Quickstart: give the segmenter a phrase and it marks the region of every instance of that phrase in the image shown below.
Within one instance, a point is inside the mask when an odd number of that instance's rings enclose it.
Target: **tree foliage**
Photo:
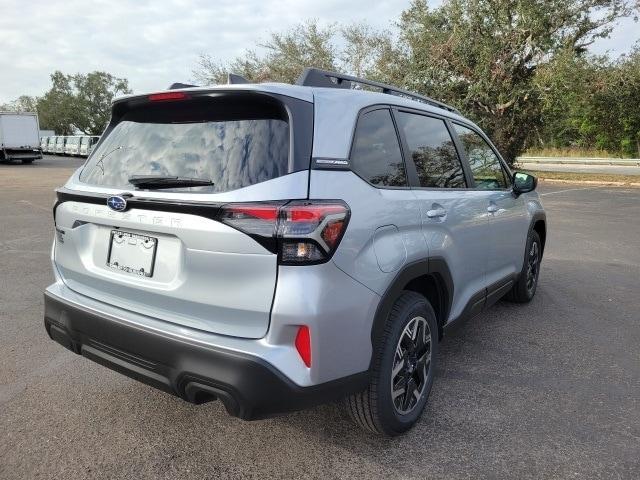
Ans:
[[[320,26],[317,21],[309,21],[282,33],[273,33],[267,41],[228,63],[219,62],[204,54],[194,74],[203,83],[224,83],[228,72],[238,73],[253,81],[273,81],[294,82],[304,68],[310,66],[341,71],[390,83],[440,99],[457,107],[487,131],[510,163],[526,147],[540,142],[549,131],[547,126],[565,117],[559,116],[549,122],[546,116],[565,107],[550,103],[552,84],[560,80],[549,78],[565,68],[579,68],[562,74],[576,77],[579,69],[594,61],[586,58],[588,48],[596,39],[608,36],[617,19],[632,12],[635,0],[444,0],[438,8],[430,9],[425,0],[415,0],[400,16],[396,34],[371,28],[365,24]],[[566,134],[563,141],[568,141],[585,127],[555,125]],[[633,67],[630,62],[628,69],[618,73],[627,80]],[[604,65],[607,72],[616,65]],[[625,120],[625,125],[633,125],[633,120]],[[582,94],[574,91],[570,96],[576,97]]]
[[[205,54],[201,55],[197,68],[193,72],[196,80],[204,85],[226,83],[228,73],[236,73],[254,82],[274,81],[290,83],[294,83],[305,68],[310,66],[330,70],[338,70],[363,75],[378,76],[381,70],[379,62],[390,57],[389,53],[394,47],[392,34],[386,31],[378,31],[365,24],[354,24],[342,27],[335,25],[321,26],[317,20],[310,20],[282,33],[272,33],[269,39],[259,44],[260,54],[255,50],[248,50],[244,55],[229,62],[220,62]]]
[[[445,0],[439,8],[429,9],[425,0],[416,0],[401,16],[400,28],[403,42],[407,45],[409,58],[403,81],[409,88],[434,95],[456,106],[479,123],[491,136],[509,161],[513,161],[525,146],[530,131],[540,125],[542,118],[542,102],[535,81],[539,68],[555,60],[557,55],[568,52],[579,58],[596,39],[608,35],[615,19],[630,12],[626,0]]]
[[[602,56],[576,58],[570,55],[559,56],[556,61],[542,69],[537,80],[543,102],[543,121],[531,139],[531,144],[536,147],[578,147],[582,149],[605,150],[623,155],[640,157],[640,43],[630,53],[615,60]]]
[[[13,112],[35,112],[37,109],[37,98],[30,96],[26,95],[22,95],[13,101],[9,103],[0,105],[0,111]]]
[[[77,132],[93,135],[101,134],[109,120],[112,100],[116,95],[130,93],[127,80],[116,77],[108,73],[97,71],[86,74],[67,75],[57,70],[51,76],[51,88],[41,97],[22,96],[7,105],[3,105],[0,109],[12,111],[36,111],[39,116],[40,127],[44,129],[51,129],[61,135],[70,135]]]

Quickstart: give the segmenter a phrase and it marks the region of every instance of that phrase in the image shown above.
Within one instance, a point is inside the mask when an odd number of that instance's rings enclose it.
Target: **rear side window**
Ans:
[[[356,129],[351,157],[352,169],[371,184],[382,187],[402,187],[407,186],[407,179],[403,160],[395,128],[390,113],[389,109],[379,109],[364,114],[359,118]]]
[[[505,189],[508,185],[505,174],[499,159],[493,150],[485,140],[476,132],[466,127],[457,124],[453,124],[457,133],[465,149],[475,183],[477,188],[486,190]]]
[[[427,116],[403,112],[399,112],[397,116],[400,127],[404,133],[411,157],[416,167],[420,186],[436,188],[466,188],[464,172],[453,141],[443,120]]]
[[[289,173],[290,132],[286,110],[282,104],[270,98],[250,101],[233,98],[213,99],[207,97],[186,101],[143,104],[124,113],[91,156],[79,179],[90,184],[107,187],[130,188],[129,177],[141,175],[176,176],[210,180],[215,184],[211,187],[190,187],[188,191],[209,193],[230,191],[273,179]]]

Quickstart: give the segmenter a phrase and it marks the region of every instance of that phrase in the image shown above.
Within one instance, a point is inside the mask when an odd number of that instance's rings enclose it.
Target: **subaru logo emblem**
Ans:
[[[107,206],[111,209],[115,211],[121,212],[127,209],[127,203],[126,201],[123,197],[119,196],[112,196],[107,199]]]

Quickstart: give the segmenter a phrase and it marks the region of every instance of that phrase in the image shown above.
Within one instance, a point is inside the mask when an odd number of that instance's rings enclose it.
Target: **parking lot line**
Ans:
[[[562,190],[543,193],[538,194],[541,196],[545,196],[550,195],[567,192],[574,191],[591,190],[595,189],[599,189],[607,187],[607,185],[603,185],[601,186],[587,187],[579,188],[575,188]]]

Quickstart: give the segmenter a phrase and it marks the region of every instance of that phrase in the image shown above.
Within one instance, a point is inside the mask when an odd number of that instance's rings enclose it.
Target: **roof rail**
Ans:
[[[171,84],[168,89],[168,90],[179,89],[195,87],[197,87],[197,85],[195,85],[180,83],[176,82],[176,83]]]
[[[339,73],[313,68],[306,68],[295,84],[305,86],[351,89],[355,88],[354,84],[359,84],[373,87],[381,89],[382,93],[408,98],[459,114],[461,113],[455,108],[446,104],[426,96],[421,95],[396,87],[382,83]]]

